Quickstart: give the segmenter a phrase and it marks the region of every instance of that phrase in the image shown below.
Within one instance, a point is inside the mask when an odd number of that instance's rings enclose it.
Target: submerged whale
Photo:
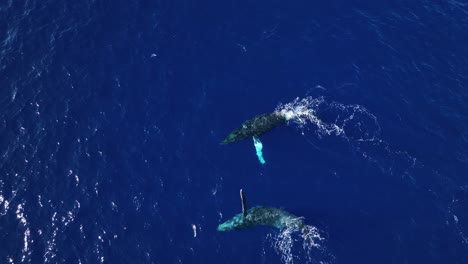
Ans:
[[[287,119],[280,113],[275,111],[270,113],[261,114],[251,119],[246,121],[238,128],[229,134],[220,144],[227,144],[235,142],[239,140],[250,138],[257,138],[261,135],[280,125],[286,123]]]
[[[299,230],[307,236],[310,232],[309,227],[304,224],[303,217],[298,217],[283,210],[271,207],[259,206],[248,209],[247,208],[246,200],[242,188],[240,191],[240,195],[242,203],[242,213],[236,215],[222,224],[218,225],[217,230],[220,231],[229,231],[246,229],[257,225],[269,226],[281,229],[288,227],[292,227],[296,230]]]

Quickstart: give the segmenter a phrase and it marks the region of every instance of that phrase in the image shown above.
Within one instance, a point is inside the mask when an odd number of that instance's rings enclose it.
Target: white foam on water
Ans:
[[[23,253],[27,253],[28,251],[28,245],[29,245],[28,241],[30,236],[30,232],[29,228],[27,228],[24,233],[24,237],[23,240],[24,242]]]
[[[16,214],[17,220],[18,218],[20,222],[24,227],[27,223],[26,218],[24,216],[24,210],[21,203],[17,207]]]
[[[193,224],[191,225],[193,232],[193,237],[196,238],[197,236],[197,228],[195,224]]]
[[[112,201],[111,202],[111,207],[112,211],[114,211],[118,212],[118,207],[116,203]]]
[[[42,199],[41,195],[38,195],[38,203],[40,207],[43,207],[42,200]]]
[[[11,101],[12,103],[15,99],[17,94],[18,89],[17,86],[15,86],[12,92],[11,97]]]
[[[50,237],[46,242],[46,250],[43,256],[45,261],[43,262],[47,263],[52,260],[56,257],[56,238],[58,230],[57,226],[56,228],[55,226]]]
[[[333,263],[333,258],[326,250],[325,241],[319,229],[311,225],[307,225],[301,229],[298,229],[297,225],[292,224],[284,228],[278,233],[269,234],[267,238],[271,243],[271,245],[280,257],[283,263],[289,264],[298,263]]]
[[[22,251],[21,262],[25,262],[27,257],[31,255],[31,251],[29,250],[30,238],[30,231],[28,222],[24,213],[24,203],[22,204],[18,204],[17,208],[16,212],[15,210],[16,217],[19,221],[19,222],[25,229],[24,228],[23,239],[23,246]]]
[[[97,239],[94,244],[95,250],[94,248],[94,252],[97,256],[98,261],[103,264],[104,260],[103,252],[105,239],[104,236],[106,235],[106,231],[105,230],[101,230],[102,235],[98,235],[97,238]]]
[[[394,149],[391,145],[380,138],[382,130],[376,116],[369,112],[365,107],[355,104],[346,105],[338,102],[329,102],[323,97],[314,98],[309,96],[304,98],[297,98],[289,103],[283,104],[279,104],[275,111],[286,118],[288,123],[295,125],[300,129],[303,136],[310,133],[320,139],[329,136],[335,136],[341,138],[365,159],[377,166],[383,173],[405,177],[409,174],[409,170],[420,165],[416,159],[407,152]],[[306,138],[309,143],[315,147],[317,146]]]
[[[315,98],[311,97],[306,97],[301,99],[297,98],[292,102],[285,104],[279,104],[275,111],[279,114],[285,117],[288,122],[296,124],[300,129],[311,128],[310,125],[316,128],[318,136],[331,135],[340,136],[358,141],[359,140],[370,140],[380,134],[380,127],[377,121],[377,118],[360,105],[346,105],[335,102],[329,103],[322,97]],[[319,112],[327,112],[328,116],[327,120],[322,119]]]
[[[79,178],[77,174],[75,174],[75,185],[78,186],[79,184]]]

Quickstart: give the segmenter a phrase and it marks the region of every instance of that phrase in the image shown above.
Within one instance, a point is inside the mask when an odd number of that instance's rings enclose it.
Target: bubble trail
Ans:
[[[381,138],[382,129],[378,121],[377,117],[361,105],[353,104],[348,105],[333,101],[329,102],[323,96],[315,98],[310,96],[303,98],[297,98],[290,103],[280,104],[274,111],[286,119],[288,125],[292,124],[296,126],[300,129],[303,136],[306,136],[305,131],[311,131],[316,137],[320,139],[327,136],[335,136],[344,140],[344,142],[350,146],[353,151],[366,160],[373,164],[385,174],[396,175],[401,177],[405,177],[409,174],[411,170],[423,166],[420,162],[407,151],[396,149],[388,142]],[[307,142],[316,148],[322,150],[313,143],[306,137]]]
[[[268,235],[267,240],[271,242],[269,243],[275,251],[280,257],[283,263],[289,264],[298,263],[334,263],[335,258],[327,250],[324,244],[325,243],[325,239],[317,227],[306,225],[299,229],[297,225],[288,225],[278,233]]]

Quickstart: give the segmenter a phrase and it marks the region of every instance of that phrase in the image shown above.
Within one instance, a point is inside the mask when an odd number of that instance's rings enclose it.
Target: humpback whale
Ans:
[[[227,144],[235,142],[244,139],[253,137],[257,138],[261,135],[282,124],[286,123],[287,119],[283,115],[276,111],[272,112],[258,115],[251,119],[246,121],[238,128],[230,133],[220,144]]]
[[[246,198],[241,188],[240,194],[242,205],[242,212],[236,215],[222,224],[218,225],[217,231],[229,231],[246,229],[255,226],[261,225],[274,227],[280,229],[291,227],[297,230],[299,230],[309,238],[311,233],[308,226],[304,224],[303,217],[298,217],[283,210],[271,207],[257,206],[247,210]]]

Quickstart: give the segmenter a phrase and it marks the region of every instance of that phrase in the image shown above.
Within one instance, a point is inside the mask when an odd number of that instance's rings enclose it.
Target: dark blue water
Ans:
[[[202,2],[178,1],[19,1],[3,0],[0,9],[0,263],[370,263],[468,263],[468,1],[330,1],[326,3],[307,1],[206,1]],[[220,147],[219,142],[232,130],[257,114],[272,111],[280,105],[305,97],[324,99],[316,114],[325,124],[336,124],[347,133],[324,133],[313,122],[301,128],[293,122],[262,136],[266,166],[259,165],[251,140]],[[238,190],[244,188],[250,205],[273,205],[305,218],[305,223],[318,228],[323,239],[314,248],[304,247],[298,234],[284,237],[280,231],[265,227],[226,233],[216,232],[217,225],[241,211]]]

